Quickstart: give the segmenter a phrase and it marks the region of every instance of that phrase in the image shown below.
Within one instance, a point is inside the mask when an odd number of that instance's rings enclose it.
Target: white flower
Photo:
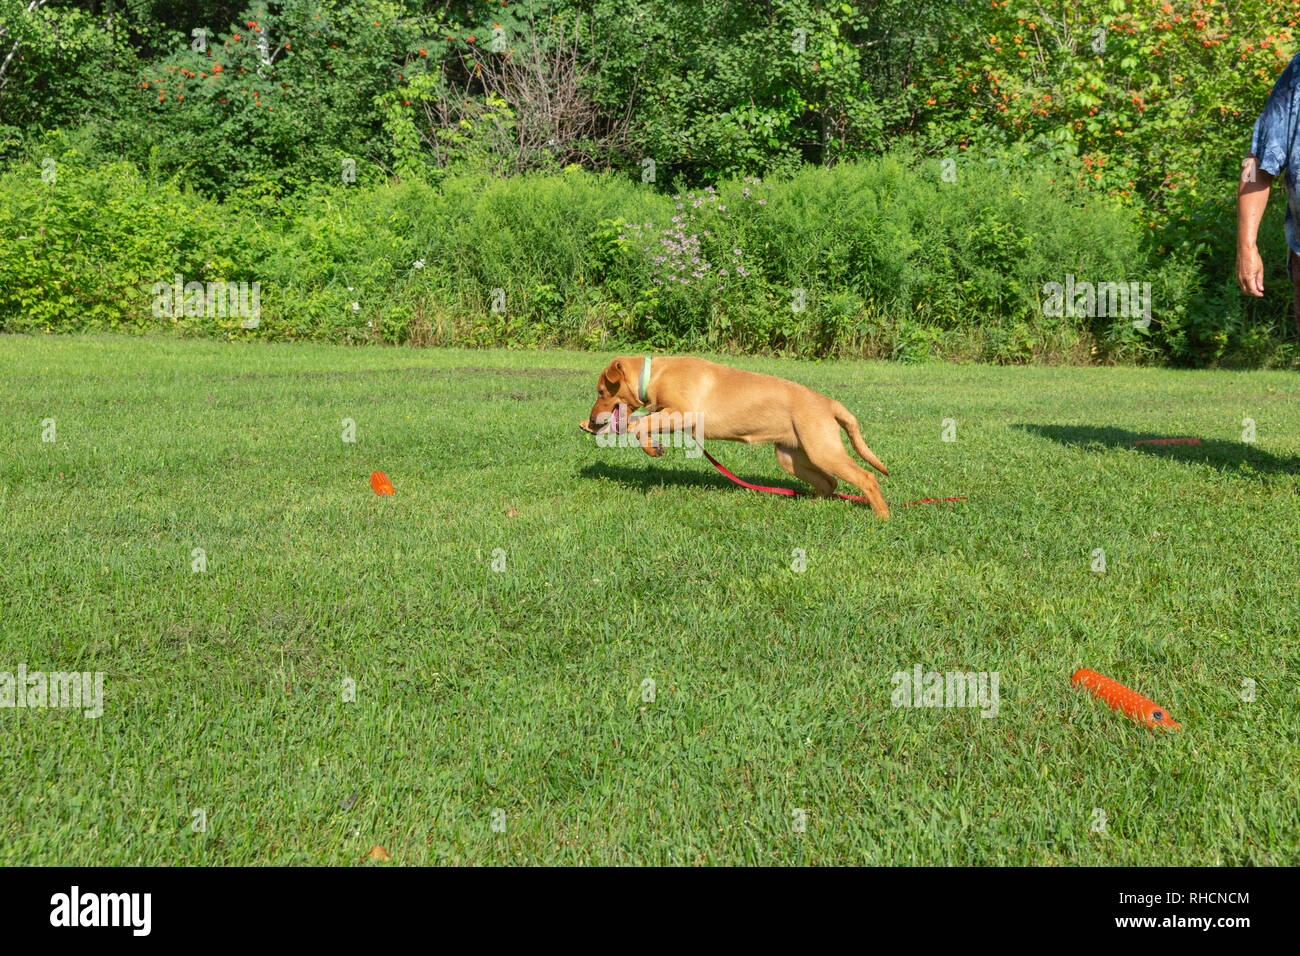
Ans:
[[[351,305],[351,307],[354,312],[358,312],[360,309],[359,303],[354,301]]]
[[[418,270],[425,268],[425,262],[422,258],[413,262],[413,267]]]

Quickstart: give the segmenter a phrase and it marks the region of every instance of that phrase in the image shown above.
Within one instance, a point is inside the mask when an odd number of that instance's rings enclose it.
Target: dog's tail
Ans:
[[[842,404],[836,401],[832,401],[832,412],[840,427],[846,432],[855,451],[863,460],[876,469],[883,475],[888,475],[887,469],[866,444],[861,435],[857,420]]]

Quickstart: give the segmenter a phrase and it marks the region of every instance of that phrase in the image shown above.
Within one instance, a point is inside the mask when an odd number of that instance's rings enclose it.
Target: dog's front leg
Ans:
[[[659,439],[672,443],[674,434],[683,431],[684,414],[674,409],[662,409],[635,421],[629,429],[629,433],[634,435],[645,453],[652,457],[661,457],[664,452],[664,446]]]

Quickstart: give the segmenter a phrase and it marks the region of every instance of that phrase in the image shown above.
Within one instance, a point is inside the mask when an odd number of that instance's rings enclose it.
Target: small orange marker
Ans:
[[[391,496],[395,495],[395,489],[383,471],[374,471],[370,477],[370,484],[377,495],[386,496]]]
[[[1169,716],[1167,710],[1127,687],[1110,678],[1088,669],[1079,669],[1072,677],[1072,685],[1083,685],[1096,697],[1106,702],[1113,709],[1121,709],[1129,716],[1141,722],[1150,729],[1178,730],[1181,726]]]

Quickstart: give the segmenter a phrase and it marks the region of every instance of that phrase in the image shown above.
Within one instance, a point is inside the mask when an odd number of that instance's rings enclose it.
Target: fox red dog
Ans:
[[[811,485],[819,498],[832,495],[841,479],[860,489],[877,516],[886,520],[890,514],[877,479],[846,452],[839,434],[843,428],[858,455],[885,476],[889,472],[862,439],[857,420],[843,405],[800,384],[772,376],[738,370],[693,357],[621,357],[613,360],[599,376],[596,403],[580,428],[592,434],[619,427],[616,410],[621,405],[630,410],[644,408],[649,414],[632,423],[623,422],[649,456],[663,454],[651,436],[664,433],[683,421],[693,421],[695,438],[774,444],[778,461],[786,471]]]

